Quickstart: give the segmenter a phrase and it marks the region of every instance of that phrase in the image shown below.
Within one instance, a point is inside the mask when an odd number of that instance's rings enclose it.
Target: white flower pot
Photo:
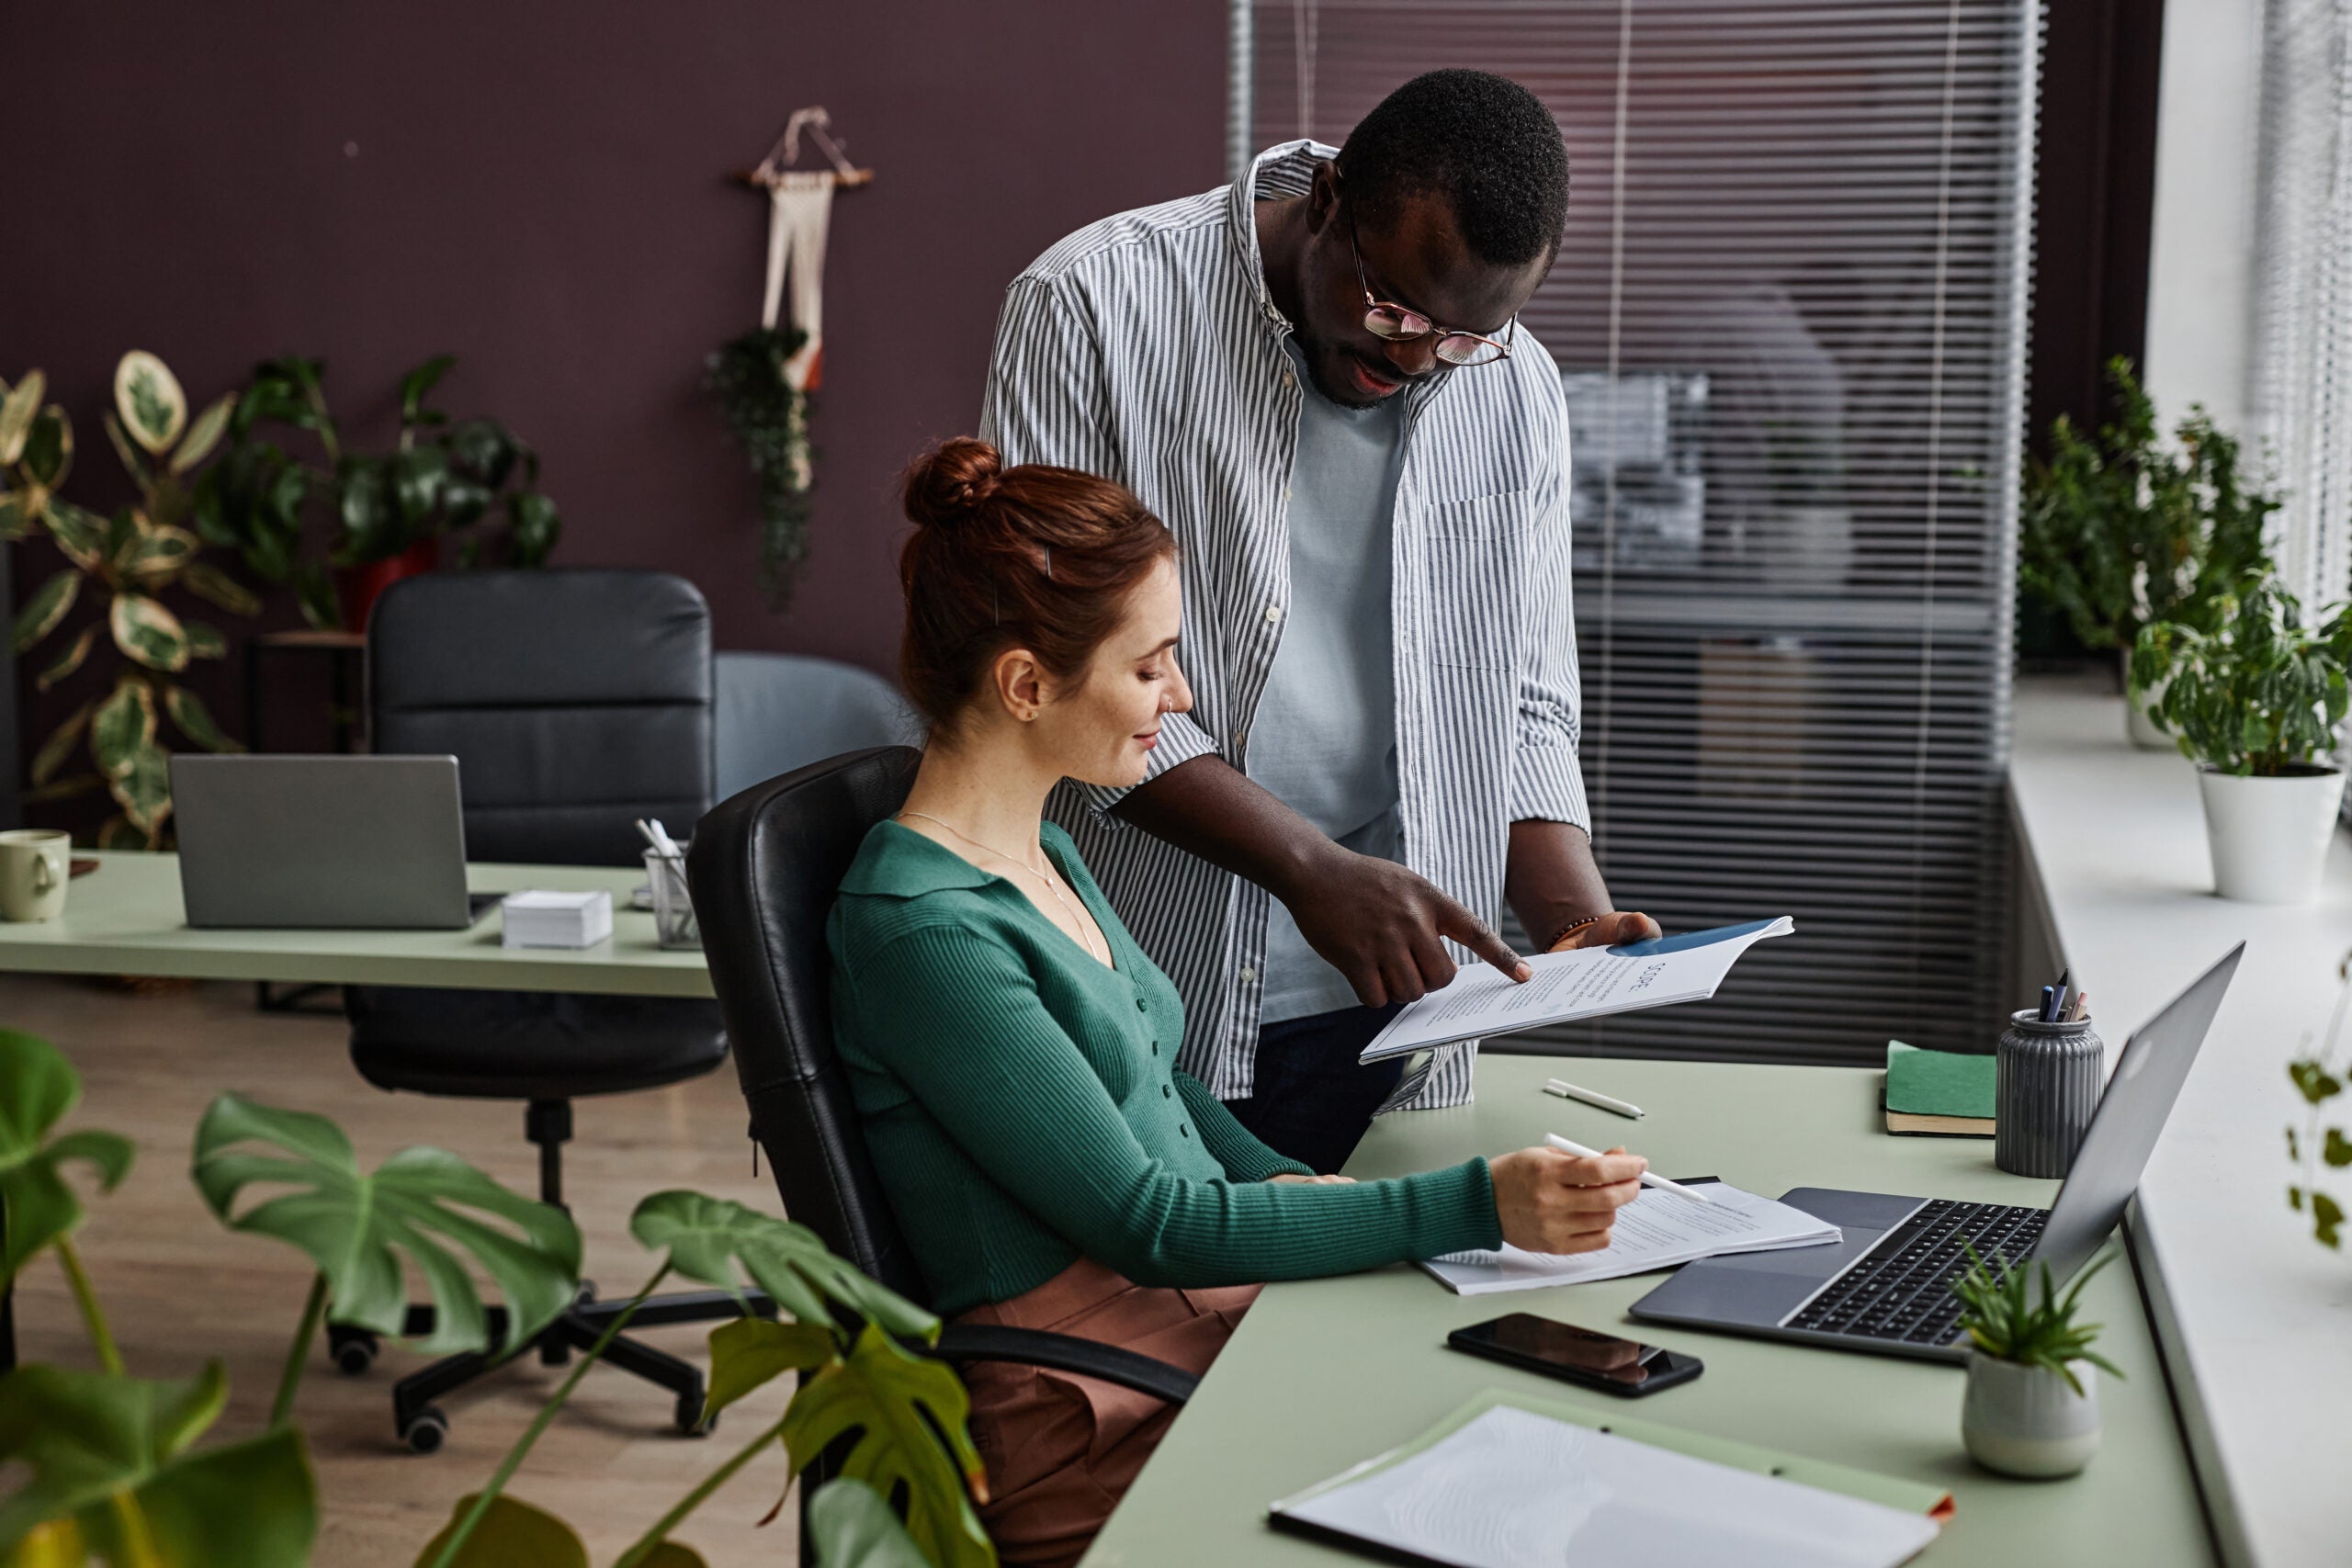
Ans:
[[[2083,1361],[2072,1363],[2084,1392],[2078,1395],[2061,1374],[2045,1368],[2022,1365],[1974,1352],[1969,1361],[1962,1422],[1963,1441],[1971,1456],[1984,1467],[2010,1476],[2052,1478],[2079,1473],[2098,1450],[2102,1430],[2098,1397],[2097,1369]]]
[[[2304,904],[2316,898],[2346,782],[2340,769],[2282,776],[2237,776],[2200,766],[2199,773],[2217,894],[2225,898],[2263,904]]]

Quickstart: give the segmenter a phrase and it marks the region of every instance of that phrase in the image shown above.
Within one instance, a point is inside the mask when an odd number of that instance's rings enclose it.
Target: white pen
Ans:
[[[1628,1102],[1552,1077],[1547,1081],[1545,1091],[1555,1096],[1585,1103],[1631,1118],[1641,1118],[1645,1113],[1641,1109]]]
[[[1642,1185],[1668,1190],[1690,1200],[1712,1205],[1714,1201],[1697,1190],[1645,1170],[1638,1179]],[[1596,1150],[1555,1134],[1547,1134],[1544,1140],[1548,1145],[1564,1153],[1585,1157],[1602,1157],[1602,1151]]]

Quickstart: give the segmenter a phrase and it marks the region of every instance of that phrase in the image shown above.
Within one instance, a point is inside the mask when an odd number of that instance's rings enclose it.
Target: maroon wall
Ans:
[[[668,568],[693,578],[714,604],[721,645],[820,652],[888,669],[897,632],[892,477],[925,441],[974,426],[1000,292],[1017,269],[1066,231],[1111,211],[1207,187],[1220,179],[1224,9],[1221,6],[872,0],[824,6],[711,0],[672,6],[487,0],[198,6],[9,6],[9,86],[0,96],[9,235],[0,259],[0,375],[45,366],[83,433],[82,500],[105,506],[121,500],[96,420],[114,358],[132,345],[163,354],[198,402],[235,385],[258,357],[287,352],[322,355],[344,418],[380,440],[399,373],[435,351],[460,356],[440,401],[454,413],[494,413],[537,447],[567,525],[559,561]],[[763,259],[765,200],[723,176],[760,157],[794,107],[821,102],[876,184],[837,197],[826,277],[826,376],[812,434],[820,454],[814,562],[788,612],[771,615],[755,592],[756,514],[752,479],[700,383],[704,355],[756,320]],[[51,565],[45,545],[18,572],[34,581]]]

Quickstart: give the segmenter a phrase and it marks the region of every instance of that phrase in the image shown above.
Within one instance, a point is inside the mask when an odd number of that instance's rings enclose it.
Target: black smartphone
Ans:
[[[1450,1348],[1562,1379],[1575,1384],[1626,1397],[1645,1396],[1699,1377],[1704,1364],[1696,1357],[1521,1312],[1454,1330],[1447,1338]]]

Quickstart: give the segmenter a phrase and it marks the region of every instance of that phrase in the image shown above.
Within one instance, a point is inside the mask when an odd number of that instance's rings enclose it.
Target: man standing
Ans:
[[[1399,1062],[1361,1066],[1355,1057],[1397,1007],[1453,978],[1449,942],[1510,973],[1521,963],[1480,917],[1504,898],[1547,949],[1654,935],[1648,917],[1614,911],[1593,860],[1577,759],[1578,688],[1568,569],[1568,434],[1556,368],[1516,317],[1550,268],[1565,222],[1568,159],[1551,115],[1523,86],[1483,73],[1448,69],[1415,78],[1375,107],[1338,151],[1306,141],[1269,149],[1236,186],[1102,220],[1054,245],[1011,285],[1000,321],[981,424],[1006,461],[1076,467],[1125,484],[1170,525],[1182,548],[1184,660],[1195,706],[1165,721],[1148,780],[1127,792],[1065,788],[1055,809],[1136,937],[1177,982],[1188,1011],[1180,1060],[1269,1145],[1325,1172],[1343,1163],[1376,1110],[1465,1101],[1476,1044],[1442,1048],[1406,1083]]]

